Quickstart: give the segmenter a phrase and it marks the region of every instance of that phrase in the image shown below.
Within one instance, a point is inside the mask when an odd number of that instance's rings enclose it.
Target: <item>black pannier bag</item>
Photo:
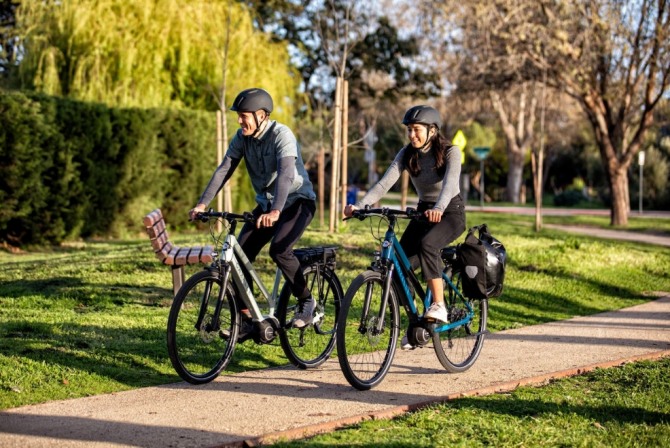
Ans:
[[[506,257],[506,251],[502,243],[491,235],[486,224],[469,228],[465,241],[457,246],[458,258],[464,268],[461,276],[462,284],[462,292],[465,297],[479,299],[498,297],[502,294],[505,271]],[[474,235],[478,230],[479,236]]]

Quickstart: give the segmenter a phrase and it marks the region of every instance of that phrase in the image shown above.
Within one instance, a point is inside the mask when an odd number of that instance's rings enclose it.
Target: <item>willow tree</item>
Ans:
[[[271,92],[277,103],[275,117],[290,124],[295,107],[299,78],[291,67],[286,44],[273,41],[270,36],[255,29],[249,11],[234,0],[58,0],[23,0],[17,12],[17,30],[24,51],[19,70],[22,86],[54,95],[61,95],[88,101],[98,101],[120,107],[165,107],[216,110],[221,103],[230,104],[231,98],[218,98],[223,79],[227,80],[229,96],[233,96],[241,89],[253,86],[262,86]],[[222,48],[227,45],[228,51],[224,69]]]

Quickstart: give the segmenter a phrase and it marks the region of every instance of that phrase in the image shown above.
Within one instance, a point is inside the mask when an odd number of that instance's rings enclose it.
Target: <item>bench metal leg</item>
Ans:
[[[172,266],[173,293],[175,296],[181,287],[184,281],[184,266]]]

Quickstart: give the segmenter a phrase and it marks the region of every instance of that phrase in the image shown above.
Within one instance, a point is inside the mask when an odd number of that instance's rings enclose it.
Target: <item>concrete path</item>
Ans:
[[[282,438],[303,437],[367,419],[388,417],[432,403],[466,395],[484,394],[513,389],[521,384],[540,384],[548,380],[638,359],[654,359],[670,355],[670,295],[645,304],[617,311],[496,333],[487,338],[479,360],[469,371],[461,374],[446,374],[431,348],[397,352],[393,367],[382,384],[372,391],[360,392],[350,387],[342,375],[335,357],[319,369],[304,371],[291,367],[274,368],[221,377],[212,383],[197,387],[181,383],[86,398],[52,402],[0,412],[0,447],[197,447],[250,446]]]

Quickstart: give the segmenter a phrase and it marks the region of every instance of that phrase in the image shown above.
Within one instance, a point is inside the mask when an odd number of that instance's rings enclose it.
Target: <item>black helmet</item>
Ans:
[[[273,108],[273,101],[270,95],[266,90],[259,88],[252,88],[244,90],[237,95],[230,110],[238,112],[255,112],[259,110],[265,110],[268,114],[272,112]]]
[[[424,105],[417,105],[408,109],[404,116],[402,123],[403,125],[416,124],[433,125],[440,129],[442,124],[440,115],[438,111],[432,107]]]

